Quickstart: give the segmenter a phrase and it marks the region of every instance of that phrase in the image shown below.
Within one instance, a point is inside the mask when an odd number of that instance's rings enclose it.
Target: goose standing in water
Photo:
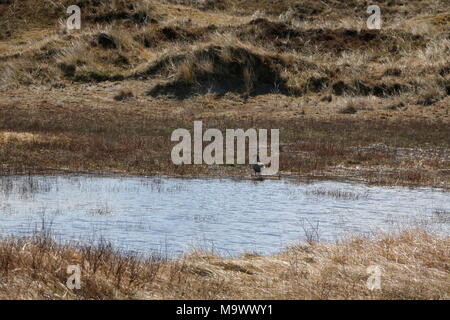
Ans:
[[[257,163],[253,164],[252,167],[255,173],[255,175],[261,175],[262,168],[266,167],[265,166],[261,161],[260,163],[260,158],[258,154],[257,156]]]

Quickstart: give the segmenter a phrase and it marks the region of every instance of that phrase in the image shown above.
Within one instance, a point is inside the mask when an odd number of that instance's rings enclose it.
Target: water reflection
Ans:
[[[262,254],[275,253],[290,243],[305,240],[333,241],[350,233],[366,233],[408,226],[420,226],[441,234],[450,234],[448,215],[450,211],[450,193],[425,188],[413,189],[394,187],[370,187],[362,184],[324,181],[302,184],[296,184],[281,180],[253,181],[152,178],[98,177],[90,176],[10,176],[0,178],[0,235],[27,235],[44,219],[52,222],[52,228],[60,241],[76,240],[82,242],[88,242],[101,237],[119,248],[144,253],[165,247],[169,254],[177,254],[189,249],[193,246],[211,248],[223,253],[234,255],[244,252],[256,252]]]

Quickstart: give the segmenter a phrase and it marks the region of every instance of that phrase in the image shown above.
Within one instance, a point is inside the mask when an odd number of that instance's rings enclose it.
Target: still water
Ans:
[[[244,252],[254,252],[265,255],[278,252],[286,246],[304,241],[307,237],[322,241],[333,241],[355,234],[368,234],[379,231],[394,231],[401,228],[419,226],[439,234],[450,235],[450,193],[435,189],[369,186],[358,183],[327,181],[298,184],[283,180],[239,181],[228,179],[190,179],[78,176],[10,176],[0,178],[0,236],[27,236],[40,227],[43,222],[50,226],[57,240],[61,242],[73,241],[88,243],[101,239],[111,242],[115,247],[144,254],[157,251],[172,255],[198,248],[213,250],[222,254],[234,256]]]

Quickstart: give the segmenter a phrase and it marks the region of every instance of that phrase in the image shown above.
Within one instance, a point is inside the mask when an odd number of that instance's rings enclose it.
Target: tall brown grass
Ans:
[[[3,239],[0,244],[0,299],[7,299],[449,299],[450,288],[449,277],[449,252],[450,238],[434,236],[419,230],[412,230],[393,235],[385,234],[370,238],[356,237],[334,244],[317,243],[312,240],[309,244],[294,246],[277,255],[265,257],[249,253],[237,258],[225,258],[209,253],[197,251],[173,260],[155,254],[145,258],[115,250],[105,242],[90,246],[67,246],[55,244],[50,234],[39,234],[30,238],[14,239]],[[66,271],[69,265],[78,265],[81,269],[81,289],[68,289],[65,284],[69,276]],[[370,275],[366,268],[377,265],[381,271],[381,289],[370,291],[366,284]]]
[[[0,45],[0,173],[9,173],[60,169],[78,171],[114,171],[138,174],[213,175],[246,174],[248,167],[223,167],[215,171],[206,166],[174,166],[170,160],[170,132],[176,128],[190,128],[193,120],[202,118],[214,127],[229,128],[279,128],[282,136],[281,170],[294,174],[321,175],[342,173],[346,175],[356,174],[376,183],[395,183],[448,186],[449,113],[447,108],[450,76],[448,61],[449,41],[447,36],[448,16],[436,0],[409,3],[407,13],[397,6],[381,3],[385,23],[381,31],[365,30],[365,1],[303,1],[301,6],[290,0],[274,2],[233,0],[219,1],[116,1],[114,6],[107,1],[79,1],[83,12],[83,28],[77,31],[60,30],[58,20],[65,17],[66,0],[45,1],[37,7],[34,0],[1,2]],[[389,148],[372,151],[371,144],[384,144]],[[393,21],[401,10],[403,18],[397,22]],[[414,148],[414,152],[405,153],[405,148]]]

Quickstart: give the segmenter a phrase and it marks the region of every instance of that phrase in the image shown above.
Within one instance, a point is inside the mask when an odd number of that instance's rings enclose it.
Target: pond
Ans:
[[[57,241],[87,243],[103,239],[120,249],[144,254],[157,251],[173,256],[196,248],[212,250],[221,254],[234,256],[246,252],[253,252],[265,255],[276,253],[287,246],[306,240],[335,241],[353,234],[369,234],[380,231],[394,231],[398,228],[419,226],[438,234],[450,235],[450,193],[438,189],[370,186],[361,183],[329,181],[318,181],[301,184],[286,180],[243,181],[230,179],[194,179],[122,177],[81,176],[12,176],[0,177],[0,236],[28,236],[45,224],[50,227]]]

